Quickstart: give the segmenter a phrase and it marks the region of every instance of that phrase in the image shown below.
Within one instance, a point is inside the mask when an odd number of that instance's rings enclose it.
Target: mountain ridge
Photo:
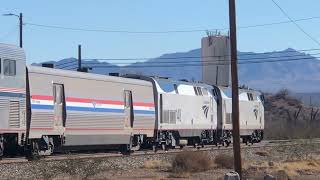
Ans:
[[[281,51],[275,51],[262,53],[248,52],[238,52],[239,60],[239,78],[240,84],[244,84],[247,86],[269,92],[273,92],[283,88],[287,88],[295,92],[315,92],[320,91],[320,61],[315,57],[310,54],[305,53],[305,51],[298,51],[292,48],[288,48]],[[103,61],[95,60],[83,61],[82,66],[85,67],[95,67],[89,72],[98,74],[121,73],[123,74],[132,73],[147,75],[170,77],[177,79],[200,80],[202,79],[201,56],[201,49],[195,49],[185,52],[167,53],[155,58],[153,58],[143,62],[137,62],[124,66],[120,66]],[[77,58],[66,58],[64,59],[50,62],[55,64],[55,67],[63,69],[76,70],[77,66]],[[240,64],[246,61],[255,61],[256,63],[246,63]],[[193,64],[189,66],[181,66],[181,63],[186,64]],[[263,62],[267,60],[275,62]]]

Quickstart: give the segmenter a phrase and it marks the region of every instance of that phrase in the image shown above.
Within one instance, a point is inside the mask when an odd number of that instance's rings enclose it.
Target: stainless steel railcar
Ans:
[[[120,147],[121,151],[125,152],[129,150],[134,146],[139,147],[142,141],[154,138],[155,119],[156,117],[152,83],[147,81],[69,71],[31,66],[26,67],[26,62],[23,49],[10,45],[0,44],[0,61],[1,66],[0,93],[0,156],[2,156],[4,151],[8,151],[12,152],[21,148],[34,154],[49,154],[56,150],[86,148],[84,149],[114,146]]]
[[[0,43],[0,119],[0,158],[4,152],[11,153],[16,153],[19,148],[23,146],[26,134],[26,91],[26,76],[25,78],[26,70],[26,60],[25,55],[23,49],[10,45]]]
[[[144,138],[150,138],[154,136],[155,120],[155,112],[153,90],[152,84],[146,81],[109,76],[99,75],[46,68],[28,66],[28,70],[31,104],[31,116],[29,134],[29,140],[32,147],[33,151],[45,150],[50,153],[56,149],[71,149],[83,147],[87,150],[91,145],[98,149],[98,146],[113,145],[120,145],[122,151],[127,151],[132,148],[127,146],[138,146]]]
[[[122,152],[127,152],[132,149],[138,149],[142,146],[152,146],[155,150],[159,145],[163,148],[190,145],[217,144],[223,142],[229,144],[231,140],[232,127],[231,120],[231,102],[230,89],[222,87],[211,86],[206,84],[135,75],[128,75],[124,77],[116,77],[30,66],[26,67],[24,51],[20,48],[10,45],[0,44],[0,153],[0,157],[6,152],[15,152],[22,149],[31,154],[50,154],[55,151],[64,150],[114,147],[119,147]],[[260,93],[256,91],[241,89],[239,94],[240,102],[240,132],[244,143],[261,141],[263,137],[264,117],[263,100]]]

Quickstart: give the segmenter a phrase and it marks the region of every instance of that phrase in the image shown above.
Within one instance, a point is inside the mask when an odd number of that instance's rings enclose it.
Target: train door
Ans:
[[[56,129],[60,129],[64,127],[65,125],[65,109],[64,111],[65,105],[65,99],[64,88],[63,84],[53,84],[53,90],[54,108],[54,128]]]
[[[127,128],[132,128],[133,126],[134,117],[133,110],[133,109],[132,92],[128,90],[125,90],[124,93],[124,108],[125,118],[124,127]]]

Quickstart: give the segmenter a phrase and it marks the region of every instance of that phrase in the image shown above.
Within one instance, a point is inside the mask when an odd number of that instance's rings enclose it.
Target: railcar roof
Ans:
[[[204,83],[194,82],[190,82],[178,80],[170,79],[161,78],[153,77],[153,79],[157,82],[164,82],[169,84],[173,84],[171,85],[175,84],[180,85],[180,84],[193,86],[197,86],[209,88],[211,88],[213,87],[209,85]]]
[[[28,67],[28,71],[32,73],[46,74],[49,75],[57,75],[67,77],[77,78],[86,79],[97,80],[104,81],[117,82],[121,83],[134,84],[146,86],[150,86],[152,85],[151,82],[150,82],[143,80],[133,79],[121,77],[112,76],[104,75],[89,73],[81,72],[66,70],[50,68],[35,66],[30,65],[26,67]]]
[[[23,49],[17,46],[9,44],[0,43],[0,57],[4,58],[13,59],[19,61],[25,61],[25,54]]]

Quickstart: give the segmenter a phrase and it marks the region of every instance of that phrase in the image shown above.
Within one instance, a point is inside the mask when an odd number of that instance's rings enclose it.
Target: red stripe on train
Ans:
[[[73,102],[90,103],[94,103],[92,102],[103,104],[121,105],[124,105],[124,102],[122,101],[109,100],[105,100],[91,99],[83,98],[67,97],[66,100],[68,102]],[[53,100],[53,96],[37,95],[32,95],[31,98],[37,100]],[[134,102],[133,105],[136,106],[153,107],[154,107],[154,103],[136,102]]]

